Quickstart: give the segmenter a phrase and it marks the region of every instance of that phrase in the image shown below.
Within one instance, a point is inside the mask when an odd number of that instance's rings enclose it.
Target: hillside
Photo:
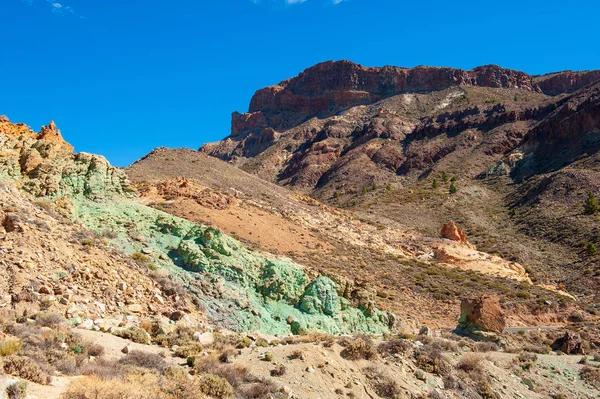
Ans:
[[[318,64],[298,76],[257,92],[252,99],[248,113],[232,115],[232,134],[221,142],[203,145],[200,151],[224,160],[254,175],[310,196],[333,207],[349,210],[357,217],[385,227],[396,227],[430,236],[437,236],[441,225],[452,219],[462,226],[477,248],[523,265],[535,282],[564,287],[578,298],[592,315],[598,313],[600,272],[596,257],[588,255],[589,244],[599,244],[595,225],[596,217],[583,215],[583,205],[590,190],[600,195],[595,178],[599,131],[597,96],[600,72],[562,72],[541,76],[534,76],[493,66],[487,66],[465,71],[448,68],[366,68],[346,61]],[[457,189],[455,194],[450,194],[450,185]]]

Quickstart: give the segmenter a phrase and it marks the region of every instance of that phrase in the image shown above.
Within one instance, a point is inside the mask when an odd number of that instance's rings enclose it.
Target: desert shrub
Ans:
[[[570,322],[577,323],[585,322],[585,316],[583,313],[576,311],[574,311],[569,315],[568,319]]]
[[[61,399],[138,399],[156,398],[159,397],[156,387],[149,384],[143,384],[132,381],[104,380],[97,377],[87,377],[71,382],[64,393],[62,394]]]
[[[445,352],[450,352],[457,353],[459,352],[459,348],[457,343],[453,341],[445,339],[431,339],[431,343],[428,345],[431,347],[439,350]]]
[[[375,391],[377,395],[383,398],[396,399],[401,399],[401,392],[399,387],[397,383],[390,376],[386,375],[383,371],[378,368],[371,366],[363,370],[366,375],[368,376],[374,387]]]
[[[600,353],[596,352],[592,355],[592,356],[594,360],[594,361],[599,362],[600,362]]]
[[[287,357],[291,360],[295,360],[298,359],[302,360],[304,359],[304,355],[302,351],[297,349],[293,351],[292,351],[290,355]]]
[[[171,276],[160,273],[153,273],[151,276],[153,280],[157,282],[160,286],[161,290],[165,295],[170,296],[177,295],[184,296],[187,292],[181,283],[173,279]]]
[[[270,362],[274,360],[274,355],[272,353],[268,352],[264,354],[263,360],[266,361]]]
[[[154,342],[162,346],[166,347],[170,347],[174,345],[183,346],[192,344],[196,342],[193,338],[193,336],[196,330],[190,327],[177,327],[177,329],[166,334],[159,334],[154,337]]]
[[[202,345],[201,344],[195,343],[196,344],[191,344],[178,347],[174,353],[175,356],[182,358],[186,358],[200,354],[203,350],[204,349]]]
[[[130,340],[133,342],[143,344],[149,344],[150,340],[148,335],[146,331],[139,327],[133,326],[129,328],[122,330],[116,332],[115,335],[124,339]]]
[[[233,394],[233,388],[229,382],[225,379],[216,375],[212,374],[208,374],[200,377],[199,382],[199,389],[204,393],[211,396],[219,399],[231,397]]]
[[[65,320],[63,316],[59,313],[49,312],[41,312],[35,315],[35,321],[37,326],[44,327],[48,327],[54,329],[62,325]]]
[[[252,340],[245,336],[235,335],[226,335],[219,333],[214,333],[214,343],[210,346],[214,349],[221,350],[227,347],[235,347],[239,349],[249,348],[252,344]]]
[[[427,372],[442,376],[451,372],[452,368],[448,360],[444,357],[439,349],[427,346],[423,346],[416,350],[414,354],[416,366]]]
[[[344,338],[339,342],[342,347],[344,347],[340,354],[344,358],[350,360],[357,360],[362,359],[371,360],[377,358],[377,353],[373,341],[369,336],[363,335],[359,335],[352,338]]]
[[[133,260],[140,264],[146,264],[151,262],[152,258],[140,252],[133,252],[131,256]]]
[[[259,347],[268,347],[269,345],[269,343],[264,339],[260,338],[255,341],[255,345]]]
[[[137,350],[133,350],[120,360],[121,364],[138,366],[139,367],[156,370],[157,371],[162,372],[167,368],[167,364],[164,358],[158,354],[150,353]]]
[[[99,357],[103,355],[105,351],[105,348],[101,345],[97,343],[89,341],[91,342],[85,342],[85,347],[89,356]]]
[[[27,387],[27,383],[23,381],[18,381],[7,386],[6,391],[6,392],[8,399],[25,399],[26,397]]]
[[[286,371],[286,367],[282,364],[278,364],[270,373],[271,376],[277,377],[285,375]]]
[[[5,341],[0,342],[0,356],[4,357],[5,356],[9,356],[14,354],[18,352],[22,345],[22,341],[10,339]]]
[[[222,351],[218,358],[220,362],[225,363],[231,363],[235,357],[239,355],[240,351],[239,350],[232,347],[230,347],[222,350]]]
[[[492,342],[477,342],[473,349],[477,351],[478,352],[487,352],[498,351],[499,349],[498,345]]]
[[[125,378],[126,371],[125,367],[120,363],[116,361],[100,359],[96,359],[95,361],[86,363],[83,367],[81,371],[83,375],[88,376],[92,376],[97,377],[104,380],[123,379]]]
[[[479,353],[465,353],[462,357],[458,364],[457,363],[457,368],[464,371],[468,373],[469,372],[483,368],[483,362],[485,361],[485,357]]]
[[[258,381],[260,382],[255,382],[244,385],[238,388],[237,391],[240,397],[247,399],[265,399],[275,397],[274,395],[279,391],[278,386],[271,381]]]
[[[523,370],[527,370],[531,369],[537,360],[537,355],[533,353],[527,352],[522,352],[518,355],[517,359],[520,365],[520,366]]]
[[[44,385],[48,385],[51,381],[51,376],[44,371],[35,361],[27,357],[14,355],[12,355],[3,359],[3,369],[6,374],[12,375],[26,380]]]
[[[392,356],[397,355],[407,355],[411,353],[413,349],[413,345],[410,341],[402,339],[394,339],[387,341],[383,342],[377,347],[377,351],[382,355],[390,355]]]
[[[596,387],[600,389],[600,369],[588,366],[584,366],[586,367],[582,368],[579,374],[581,379],[587,383]]]

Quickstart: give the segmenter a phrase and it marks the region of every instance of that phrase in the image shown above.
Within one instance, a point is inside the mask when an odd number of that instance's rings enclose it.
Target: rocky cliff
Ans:
[[[469,86],[517,89],[542,93],[554,96],[575,91],[599,79],[600,71],[582,72],[563,72],[546,76],[535,77],[522,72],[506,69],[493,65],[482,66],[469,71],[458,69],[420,66],[411,69],[395,67],[369,68],[347,61],[334,62],[330,61],[309,68],[296,77],[257,91],[250,101],[249,112],[245,114],[234,113],[232,120],[232,136],[251,131],[257,131],[269,127],[279,130],[286,130],[302,121],[315,117],[328,117],[354,106],[371,104],[391,96],[408,93],[422,93],[442,90],[456,86]]]

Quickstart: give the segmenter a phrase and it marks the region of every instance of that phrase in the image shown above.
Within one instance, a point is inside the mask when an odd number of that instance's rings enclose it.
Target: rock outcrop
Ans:
[[[567,331],[564,336],[557,339],[552,345],[552,349],[555,351],[560,351],[568,355],[585,355],[585,351],[584,349],[583,342],[580,335],[576,333],[571,331]]]
[[[459,324],[461,328],[468,331],[479,330],[485,332],[502,333],[505,327],[505,322],[504,313],[500,305],[499,297],[482,296],[481,297],[465,299],[461,302],[461,315],[459,320]]]
[[[55,124],[51,121],[48,126],[44,126],[39,134],[32,132],[26,125],[10,123],[6,117],[0,120],[0,146],[3,150],[0,154],[0,174],[9,178],[18,179],[22,182],[23,188],[37,196],[49,197],[74,196],[96,200],[109,198],[115,195],[124,195],[130,192],[129,182],[125,174],[117,168],[111,166],[103,156],[85,153],[73,153],[73,147],[65,142]]]
[[[461,229],[457,227],[454,221],[450,221],[450,222],[443,226],[440,232],[440,235],[445,238],[462,243],[463,244],[468,244],[467,236]]]

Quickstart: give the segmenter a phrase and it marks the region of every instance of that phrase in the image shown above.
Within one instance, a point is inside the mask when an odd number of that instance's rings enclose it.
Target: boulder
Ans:
[[[568,355],[585,355],[585,351],[583,346],[583,342],[579,334],[575,333],[576,332],[567,331],[564,336],[557,339],[552,345],[552,349],[555,351],[560,351]]]
[[[495,296],[482,296],[478,297],[465,299],[461,302],[461,315],[459,321],[460,327],[468,331],[477,330],[487,332],[502,333],[505,327],[505,320],[504,313],[500,305],[499,298]]]
[[[461,229],[457,227],[454,221],[450,221],[450,222],[443,226],[441,230],[440,235],[445,238],[455,241],[463,243],[468,243],[467,237],[465,233]]]

